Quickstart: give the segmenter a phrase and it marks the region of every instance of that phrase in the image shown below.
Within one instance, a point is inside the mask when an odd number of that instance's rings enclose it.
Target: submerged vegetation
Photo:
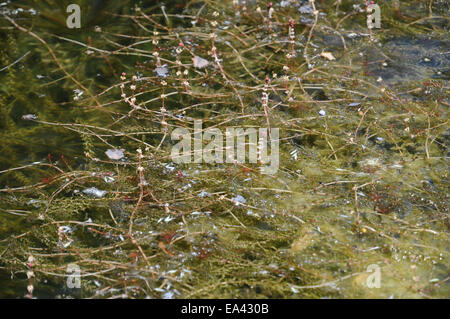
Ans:
[[[0,297],[189,298],[450,298],[448,256],[448,142],[449,70],[448,1],[378,1],[382,14],[381,29],[367,29],[364,1],[333,0],[239,1],[134,1],[80,1],[82,29],[67,29],[65,7],[74,1],[31,0],[1,3],[0,98]],[[260,164],[175,164],[171,157],[173,129],[181,127],[192,131],[195,119],[203,120],[203,128],[261,127],[280,128],[280,167],[275,175],[260,174]],[[67,287],[68,265],[77,265],[81,272],[81,289]],[[368,266],[378,265],[382,280],[379,288],[367,287]]]

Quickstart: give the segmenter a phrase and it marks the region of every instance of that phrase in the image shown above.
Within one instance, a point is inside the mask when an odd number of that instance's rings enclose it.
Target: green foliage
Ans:
[[[401,297],[448,297],[448,115],[448,63],[440,54],[448,45],[445,6],[434,2],[430,9],[440,18],[429,19],[429,7],[416,0],[395,10],[390,1],[381,1],[383,30],[373,30],[371,41],[364,14],[353,8],[354,1],[315,1],[319,13],[317,25],[307,2],[295,1],[282,8],[277,2],[274,17],[269,25],[265,8],[259,13],[252,2],[246,13],[227,2],[173,1],[163,9],[153,1],[135,2],[81,1],[83,28],[75,31],[65,28],[65,6],[73,1],[16,1],[10,8],[37,9],[37,16],[24,12],[9,16],[36,36],[18,29],[6,19],[1,21],[0,38],[5,44],[0,53],[0,91],[0,296],[23,296],[29,283],[35,285],[35,297],[135,297],[238,298]],[[171,161],[172,131],[179,126],[192,130],[194,119],[202,119],[204,128],[215,127],[225,133],[226,127],[280,127],[280,169],[272,177],[260,174],[260,164],[176,164]],[[84,273],[81,292],[68,291],[64,280],[69,263],[76,263]],[[369,289],[365,284],[370,264],[378,264],[382,270],[382,289]],[[123,86],[127,98],[136,97],[136,108],[123,100],[120,87],[122,71],[127,73]],[[118,148],[125,154],[121,160],[108,159],[104,151]],[[289,17],[295,21],[294,58],[289,40]],[[261,98],[267,76],[268,108],[264,108]],[[193,65],[195,56],[210,62],[204,69]],[[168,77],[158,76],[156,67],[167,68]],[[36,276],[27,280],[24,276],[31,268]],[[239,204],[233,199],[240,194],[247,201]],[[31,255],[37,260],[32,267],[26,264]],[[14,285],[10,285],[9,273],[15,274]]]

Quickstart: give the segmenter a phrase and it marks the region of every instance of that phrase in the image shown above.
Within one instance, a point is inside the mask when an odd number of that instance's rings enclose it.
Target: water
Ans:
[[[121,5],[103,1],[81,1],[82,29],[68,29],[65,24],[65,2],[44,1],[5,2],[0,9],[21,26],[32,29],[49,47],[36,38],[16,29],[8,20],[2,19],[0,33],[3,45],[0,56],[0,129],[2,140],[0,158],[0,298],[24,298],[28,285],[33,284],[33,298],[67,298],[71,297],[234,298],[448,298],[448,102],[449,39],[447,21],[448,4],[435,0],[431,9],[421,1],[402,4],[397,12],[389,1],[381,2],[383,30],[374,30],[372,43],[361,12],[341,21],[352,8],[352,2],[343,1],[338,12],[332,1],[316,2],[321,17],[308,42],[314,16],[306,1],[286,1],[274,5],[275,15],[268,28],[266,9],[250,2],[246,12],[227,3],[215,3],[215,7],[166,0],[164,10],[154,1],[138,1]],[[176,165],[170,160],[171,136],[164,137],[165,127],[193,127],[192,119],[203,118],[205,127],[267,127],[267,119],[260,104],[265,76],[270,78],[268,123],[281,131],[280,168],[274,176],[262,176],[254,164]],[[120,76],[123,71],[128,82],[135,75],[136,98],[142,109],[134,110],[121,99]],[[69,289],[67,265],[78,264],[82,277],[80,289]],[[288,38],[288,18],[295,19],[294,59],[285,58],[292,53]],[[196,68],[191,64],[195,56],[209,61],[208,67]],[[139,180],[137,148],[142,148],[143,180]],[[368,280],[379,271],[380,288],[371,288]],[[219,64],[211,54],[213,31]],[[119,150],[121,158],[111,158],[106,151]],[[320,53],[330,52],[337,59],[331,62]],[[30,254],[38,260],[33,266],[26,266]],[[175,62],[182,41],[181,67]],[[27,279],[28,270],[33,270],[35,277]],[[131,95],[130,82],[126,83],[126,93]],[[144,184],[141,203],[139,183]],[[147,16],[135,10],[135,2]],[[128,230],[131,222],[133,239]]]

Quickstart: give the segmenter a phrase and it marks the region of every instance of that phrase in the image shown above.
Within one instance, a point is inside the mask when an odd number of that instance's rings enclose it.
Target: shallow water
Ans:
[[[3,43],[0,68],[0,131],[2,139],[0,159],[0,298],[23,298],[30,283],[34,286],[33,298],[95,297],[210,298],[446,298],[450,296],[448,257],[448,112],[449,47],[446,2],[434,1],[431,9],[421,1],[412,1],[395,11],[390,0],[381,2],[383,30],[374,30],[372,43],[363,14],[353,11],[353,1],[342,1],[338,12],[332,1],[316,1],[320,19],[313,28],[314,12],[307,1],[274,2],[275,14],[270,29],[260,16],[268,16],[264,5],[259,15],[256,2],[248,2],[247,11],[219,1],[212,6],[171,0],[163,9],[153,1],[140,1],[140,7],[150,20],[136,11],[134,5],[106,5],[106,1],[81,1],[83,29],[72,30],[65,28],[64,1],[57,7],[51,0],[9,2],[1,6],[2,12],[43,39],[57,58],[58,64],[44,44],[2,18],[0,33]],[[271,127],[281,127],[280,168],[274,176],[259,175],[257,165],[175,165],[168,156],[174,143],[163,137],[161,94],[168,94],[164,99],[169,130],[179,126],[192,128],[192,118],[202,118],[206,126],[267,127],[261,104],[261,94],[265,77],[270,77],[269,103]],[[136,82],[144,110],[130,114],[130,106],[120,99],[120,73],[149,79]],[[180,41],[184,42],[183,63],[192,91],[187,90],[177,74],[176,49]],[[75,263],[81,268],[82,288],[70,289],[67,284],[67,265]],[[145,189],[143,202],[139,203],[138,147],[144,151]],[[288,18],[295,20],[294,58],[288,62]],[[225,74],[211,55],[210,32],[217,32],[216,43]],[[379,270],[380,288],[372,288],[367,279]],[[210,63],[202,68],[191,65],[195,55]],[[219,12],[217,29],[212,29],[213,11]],[[289,66],[289,82],[283,80],[284,66]],[[163,62],[156,64],[153,51],[159,51]],[[26,264],[30,255],[38,260],[31,267]],[[133,242],[128,232],[131,219],[133,224]],[[319,55],[330,51],[335,61]],[[31,269],[36,275],[29,280],[25,273]],[[114,160],[106,154],[121,154]]]

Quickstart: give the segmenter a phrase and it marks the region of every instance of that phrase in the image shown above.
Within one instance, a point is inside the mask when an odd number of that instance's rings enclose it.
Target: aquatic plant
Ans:
[[[14,280],[13,289],[0,289],[0,296],[127,298],[210,298],[425,297],[448,297],[448,48],[445,4],[433,1],[426,7],[419,0],[393,8],[391,1],[380,1],[383,30],[367,30],[365,1],[288,1],[256,3],[252,1],[173,1],[164,7],[151,1],[99,10],[98,20],[88,20],[81,31],[64,29],[64,13],[49,0],[30,4],[10,3],[3,13],[1,37],[8,44],[1,49],[0,128],[3,143],[0,158],[0,268]],[[280,128],[280,170],[274,175],[260,174],[260,163],[175,164],[171,158],[171,132],[178,127],[192,131],[195,119],[202,119],[206,128],[261,127]],[[383,277],[380,290],[366,286],[369,265],[379,265]],[[412,55],[408,48],[421,52],[421,59],[410,73],[394,50]],[[69,265],[77,265],[81,271],[81,289],[67,287]],[[425,50],[421,43],[432,31],[434,41]],[[34,9],[38,14],[15,10],[19,8]],[[412,34],[419,40],[403,44]]]

